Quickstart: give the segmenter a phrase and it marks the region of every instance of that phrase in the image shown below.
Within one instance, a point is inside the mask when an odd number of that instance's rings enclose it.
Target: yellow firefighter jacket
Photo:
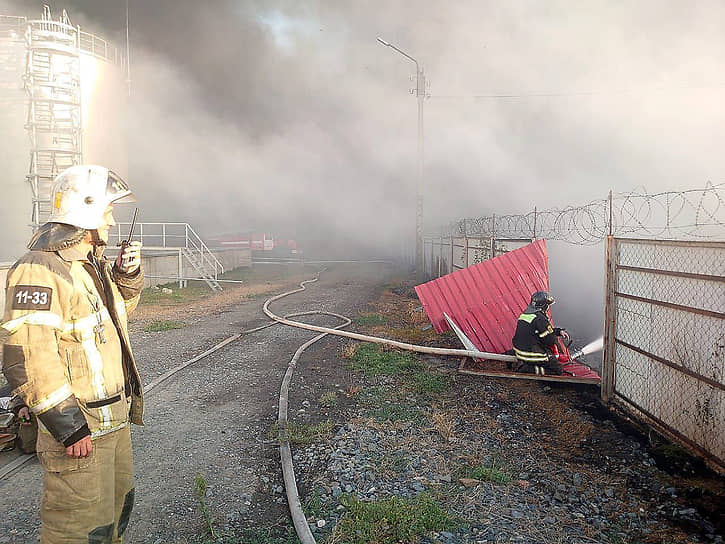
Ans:
[[[103,257],[90,261],[75,246],[57,251],[29,251],[8,272],[3,327],[11,334],[3,349],[3,371],[15,394],[21,396],[40,422],[40,430],[49,432],[55,440],[67,446],[89,434],[94,438],[126,426],[129,420],[136,424],[142,424],[143,401],[141,383],[128,337],[127,314],[137,305],[144,278],[140,270],[133,276],[121,273]]]

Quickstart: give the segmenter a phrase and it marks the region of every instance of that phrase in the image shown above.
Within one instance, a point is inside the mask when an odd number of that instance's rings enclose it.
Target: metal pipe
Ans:
[[[129,26],[129,0],[126,0],[126,63],[128,95],[130,98],[131,94],[131,84],[130,61],[130,49]]]

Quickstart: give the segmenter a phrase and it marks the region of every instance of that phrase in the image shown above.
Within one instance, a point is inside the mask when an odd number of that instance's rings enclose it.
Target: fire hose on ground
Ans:
[[[263,305],[263,312],[277,323],[322,333],[301,346],[290,361],[281,386],[278,410],[278,423],[280,435],[280,456],[288,504],[298,538],[304,544],[315,544],[316,542],[307,522],[299,497],[293,465],[291,449],[287,433],[287,417],[289,385],[299,357],[306,348],[329,334],[396,347],[405,350],[428,354],[466,356],[509,361],[515,360],[515,357],[472,350],[461,350],[420,346],[377,337],[339,330],[352,322],[349,318],[328,312],[318,311],[311,311],[300,314],[281,317],[275,314],[269,309],[269,305],[273,302],[306,289],[306,284],[318,281],[319,275],[313,279],[301,282],[299,288],[269,298]],[[316,315],[314,314],[331,315],[346,321],[334,328],[320,327],[288,319],[301,315]]]
[[[315,278],[301,282],[299,288],[269,298],[263,305],[263,312],[277,323],[322,333],[301,346],[290,361],[281,386],[278,413],[278,424],[280,431],[280,456],[289,508],[298,537],[303,544],[315,544],[316,542],[307,523],[300,500],[295,478],[290,445],[287,439],[287,414],[289,386],[294,369],[300,356],[305,349],[328,334],[340,336],[356,340],[375,343],[420,353],[437,355],[460,356],[503,361],[517,361],[514,356],[470,350],[441,348],[409,344],[388,339],[344,331],[339,329],[351,323],[350,319],[341,315],[322,311],[311,311],[279,317],[268,308],[271,303],[288,296],[306,290],[306,284],[318,281],[319,275]],[[322,327],[291,320],[290,317],[315,314],[330,315],[342,319],[346,322],[333,328]],[[585,348],[576,352],[578,356],[587,352]],[[595,341],[589,347],[599,343]]]

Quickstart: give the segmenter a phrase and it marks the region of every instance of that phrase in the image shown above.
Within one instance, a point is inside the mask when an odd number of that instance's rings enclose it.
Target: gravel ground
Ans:
[[[601,410],[596,391],[455,375],[456,361],[424,357],[428,370],[450,381],[450,387],[438,394],[420,394],[400,377],[366,377],[349,369],[343,354],[347,344],[338,338],[326,338],[304,353],[292,381],[289,416],[299,424],[331,421],[330,435],[309,445],[293,445],[295,468],[305,509],[319,541],[341,542],[333,536],[336,523],[347,514],[341,502],[346,494],[371,502],[389,497],[413,498],[427,493],[460,522],[457,527],[423,536],[423,542],[530,543],[636,543],[721,542],[723,482],[689,458],[664,455],[633,428]],[[278,448],[269,431],[274,421],[280,381],[292,352],[312,333],[277,325],[245,337],[188,368],[154,390],[147,400],[146,426],[133,431],[137,473],[137,502],[126,542],[152,543],[209,542],[193,487],[197,474],[202,474],[208,486],[205,501],[225,542],[283,543],[287,539],[252,539],[249,534],[286,534],[290,525],[280,472]],[[238,294],[188,307],[144,309],[143,320],[132,323],[134,344],[145,383],[234,333],[266,323],[260,299],[252,300]],[[406,288],[380,293],[390,271],[375,266],[362,270],[341,267],[323,274],[321,282],[272,306],[278,314],[319,308],[352,316],[371,311],[390,316],[391,322],[368,330],[418,342],[445,341],[430,331],[421,332],[421,312],[410,312],[417,304]],[[37,542],[40,470],[35,462],[0,484],[0,543]],[[145,334],[142,327],[153,319],[174,319],[186,322],[185,328]],[[471,477],[471,467],[493,467],[506,478],[502,483]],[[309,321],[330,325],[331,318],[319,316]],[[9,458],[0,453],[0,466]]]
[[[662,455],[668,447],[653,448],[639,430],[604,410],[598,401],[598,388],[497,380],[455,374],[455,363],[425,356],[429,370],[452,379],[449,390],[437,395],[420,394],[398,377],[367,378],[343,372],[346,362],[339,356],[323,363],[318,357],[321,368],[302,367],[294,398],[298,422],[333,420],[333,435],[327,440],[293,448],[295,467],[307,506],[308,520],[321,541],[340,542],[333,528],[347,514],[340,498],[347,493],[366,501],[431,494],[447,511],[461,520],[458,529],[426,535],[424,542],[469,543],[631,543],[722,542],[724,481],[675,448],[676,455]],[[472,467],[493,467],[506,478],[502,484],[470,477]],[[319,402],[323,394],[334,392],[341,403],[331,410]],[[404,296],[398,300],[404,315],[410,305]],[[350,384],[355,383],[361,392],[349,399]],[[381,311],[392,313],[389,296]],[[386,405],[391,409],[381,415],[380,407]]]

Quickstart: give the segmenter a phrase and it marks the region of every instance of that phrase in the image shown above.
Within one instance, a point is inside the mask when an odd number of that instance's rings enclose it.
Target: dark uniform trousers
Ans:
[[[65,449],[46,432],[39,432],[38,443],[38,457],[44,469],[41,515],[42,523],[41,544],[103,544],[120,543],[128,523],[134,500],[134,479],[130,429],[128,425],[121,429],[93,439],[93,451],[89,457],[77,459],[66,455]]]

